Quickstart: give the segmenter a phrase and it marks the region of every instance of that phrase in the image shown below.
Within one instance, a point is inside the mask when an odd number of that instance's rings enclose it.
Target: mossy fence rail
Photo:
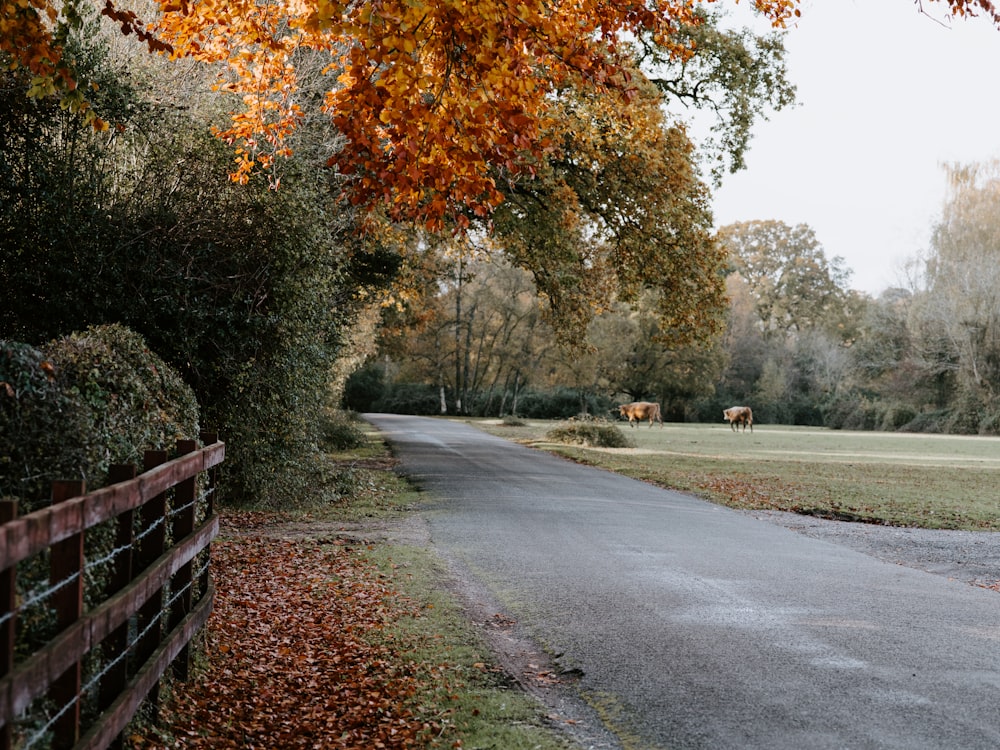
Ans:
[[[169,667],[178,679],[187,678],[189,642],[205,623],[212,609],[214,593],[209,571],[210,544],[218,532],[218,519],[213,510],[214,468],[224,460],[225,446],[215,435],[203,434],[201,449],[196,440],[178,440],[173,460],[166,451],[146,451],[141,475],[133,465],[111,467],[111,485],[87,494],[83,482],[53,482],[51,505],[17,518],[15,501],[0,499],[0,750],[39,748],[50,750],[120,747],[124,729],[147,697],[155,711],[160,681]],[[46,626],[43,642],[32,641],[26,654],[17,623],[29,605],[41,600]],[[26,592],[18,584],[19,571],[30,564],[48,574],[41,591]],[[103,540],[103,549],[96,553],[86,541],[88,529]],[[85,589],[85,581],[100,579],[97,593]]]

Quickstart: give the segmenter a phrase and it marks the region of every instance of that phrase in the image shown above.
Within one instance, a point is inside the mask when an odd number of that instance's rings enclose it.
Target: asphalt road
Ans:
[[[802,750],[829,748],[1000,749],[1000,594],[940,576],[881,561],[841,545],[814,539],[695,498],[569,462],[488,435],[466,424],[427,418],[366,414],[388,439],[406,474],[433,499],[427,514],[433,544],[487,588],[567,670],[581,675],[574,688],[605,715],[624,746],[640,748],[754,748]]]

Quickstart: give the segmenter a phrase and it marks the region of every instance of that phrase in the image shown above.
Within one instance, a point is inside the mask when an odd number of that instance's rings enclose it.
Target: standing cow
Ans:
[[[734,406],[723,411],[725,421],[729,421],[733,432],[737,431],[737,424],[742,424],[744,433],[748,424],[752,434],[753,430],[753,417],[751,408],[744,406]]]
[[[619,405],[620,415],[628,418],[630,427],[635,426],[634,422],[648,419],[650,427],[652,427],[654,419],[659,422],[662,429],[663,425],[661,415],[660,404],[652,402],[631,402],[633,403]]]

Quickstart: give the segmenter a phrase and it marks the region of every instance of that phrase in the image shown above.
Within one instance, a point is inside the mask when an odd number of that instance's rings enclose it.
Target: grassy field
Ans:
[[[520,427],[503,426],[497,420],[478,420],[473,423],[491,433],[665,487],[680,489],[732,507],[784,510],[842,519],[902,526],[1000,531],[1000,438],[899,433],[835,431],[813,428],[762,425],[752,433],[733,433],[727,424],[668,424],[664,426],[632,428],[621,422],[621,430],[634,441],[634,448],[605,449],[560,445],[546,440],[546,432],[559,423],[533,420]]]

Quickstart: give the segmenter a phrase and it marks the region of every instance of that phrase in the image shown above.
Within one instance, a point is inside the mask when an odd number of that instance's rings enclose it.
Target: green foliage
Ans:
[[[680,33],[693,41],[694,56],[683,61],[668,59],[652,44],[641,44],[640,66],[654,69],[652,80],[664,94],[669,105],[677,102],[688,108],[711,110],[717,119],[712,129],[712,136],[702,147],[712,165],[712,174],[717,184],[726,171],[734,173],[744,168],[753,126],[761,118],[766,119],[769,110],[779,111],[794,102],[796,88],[788,82],[784,58],[783,34],[773,33],[758,36],[747,29],[722,29],[718,18],[706,13],[704,22],[696,26],[683,28]]]
[[[70,393],[57,378],[58,371],[42,352],[26,344],[0,340],[0,496],[19,498],[19,513],[23,515],[47,503],[50,484],[54,479],[86,477],[99,462],[98,434],[91,411]]]
[[[664,332],[677,344],[699,341],[720,330],[724,308],[723,275],[727,257],[712,236],[708,191],[697,171],[695,150],[684,129],[665,120],[658,91],[638,85],[629,109],[633,126],[624,130],[613,125],[621,113],[608,99],[570,88],[562,91],[552,105],[558,108],[557,127],[550,137],[559,144],[560,154],[540,167],[536,179],[511,186],[494,217],[497,239],[512,264],[531,272],[559,342],[580,348],[595,312],[614,298],[631,303],[646,289],[658,290],[654,311]]]
[[[517,416],[533,419],[565,419],[581,414],[599,415],[609,413],[613,404],[608,397],[571,388],[554,388],[546,390],[527,390],[520,395],[517,406]]]
[[[377,412],[424,415],[441,414],[440,389],[429,384],[413,383],[398,383],[393,385],[385,391],[381,398],[374,403],[371,410]]]
[[[351,414],[344,412],[327,409],[321,417],[321,429],[322,447],[326,450],[341,451],[359,448],[368,442],[365,434]]]
[[[752,221],[730,225],[719,230],[720,240],[730,253],[736,272],[747,284],[760,329],[767,336],[786,336],[791,333],[822,329],[849,341],[853,336],[853,326],[848,324],[855,320],[858,302],[848,289],[850,274],[841,257],[827,258],[812,228],[804,224],[791,227],[779,221]]]
[[[256,504],[296,503],[319,453],[323,427],[318,415],[327,407],[331,365],[342,349],[341,331],[355,318],[358,290],[386,283],[396,268],[387,249],[355,238],[352,212],[337,203],[337,189],[307,156],[316,150],[302,146],[302,159],[285,163],[280,191],[272,191],[261,179],[241,186],[226,179],[232,153],[207,132],[215,112],[198,108],[198,99],[164,87],[152,60],[145,71],[111,66],[97,36],[78,45],[81,59],[92,60],[93,80],[100,85],[104,117],[128,126],[112,135],[95,134],[53,108],[12,99],[12,73],[0,71],[0,106],[11,96],[11,108],[0,107],[0,336],[36,344],[88,325],[119,322],[140,333],[151,347],[178,370],[202,404],[202,423],[228,443],[221,485],[227,499]],[[104,385],[82,379],[81,391],[87,398],[104,399]],[[142,77],[149,99],[132,87]]]
[[[150,351],[140,336],[122,326],[101,326],[52,341],[40,351],[23,344],[0,341],[0,456],[0,494],[19,497],[21,514],[48,503],[50,483],[56,479],[84,479],[91,490],[105,485],[109,466],[120,462],[140,465],[145,448],[171,448],[177,439],[198,437],[198,406],[190,389],[166,363]]]
[[[59,108],[53,100],[26,100],[22,93],[27,87],[22,72],[0,69],[0,336],[36,344],[91,324],[109,322],[110,318],[97,314],[109,297],[113,298],[122,290],[91,282],[109,270],[106,251],[122,239],[116,216],[114,186],[124,165],[134,163],[124,149],[139,133],[156,132],[149,108],[138,99],[132,80],[110,60],[107,48],[90,40],[95,12],[90,11],[91,20],[66,40],[66,53],[73,58],[86,82],[94,84],[86,94],[117,126],[109,133],[97,134],[78,116]],[[130,192],[131,185],[119,183],[124,201],[139,198]],[[119,126],[128,136],[120,136]]]
[[[342,404],[345,408],[360,412],[372,411],[373,406],[384,396],[386,389],[383,368],[374,363],[368,363],[348,377],[343,392]]]
[[[140,335],[120,325],[115,324],[95,327],[57,339],[43,348],[59,369],[61,382],[92,414],[107,463],[141,463],[144,449],[172,449],[177,439],[195,439],[199,433],[199,407],[191,388],[185,384],[176,371],[150,350]]]
[[[549,430],[546,434],[546,438],[555,442],[593,447],[620,448],[634,447],[634,443],[615,425],[604,420],[588,419],[574,419]]]

